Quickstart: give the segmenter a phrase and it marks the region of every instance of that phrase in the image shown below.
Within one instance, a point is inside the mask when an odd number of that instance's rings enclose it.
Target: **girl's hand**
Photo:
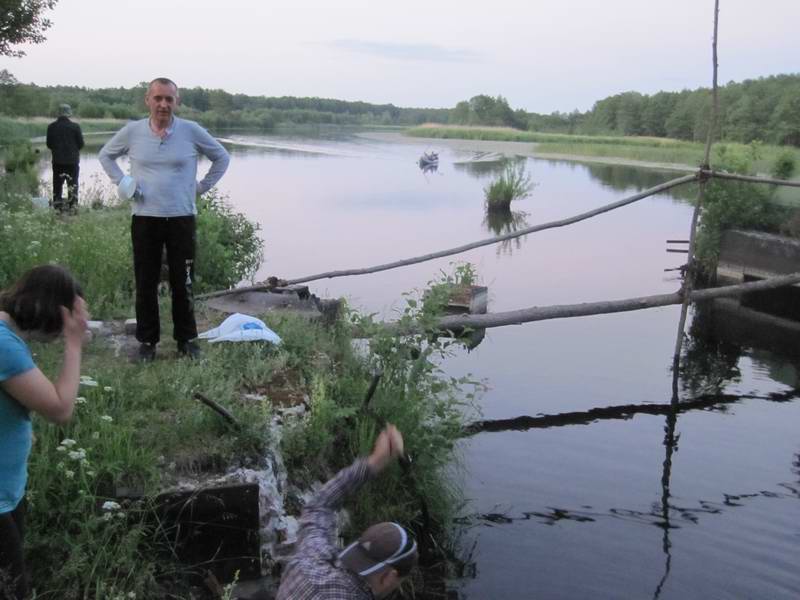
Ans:
[[[81,344],[88,328],[88,324],[89,316],[87,304],[83,298],[77,297],[71,311],[62,305],[61,309],[63,324],[62,332],[66,342]]]

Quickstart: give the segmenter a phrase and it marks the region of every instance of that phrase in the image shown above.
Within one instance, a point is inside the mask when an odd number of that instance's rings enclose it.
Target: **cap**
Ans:
[[[358,540],[347,547],[340,553],[339,558],[343,566],[349,570],[363,577],[379,571],[385,567],[394,567],[403,575],[407,574],[416,564],[418,559],[417,546],[416,542],[406,529],[394,522],[384,522],[372,526],[365,531]]]
[[[59,111],[59,116],[71,116],[72,112],[71,108],[69,104],[60,104],[62,105],[59,105],[58,113]]]

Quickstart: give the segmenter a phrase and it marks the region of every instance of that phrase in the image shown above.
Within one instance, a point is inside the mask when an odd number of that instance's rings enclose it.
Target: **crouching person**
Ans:
[[[48,420],[58,423],[66,422],[72,414],[79,384],[82,344],[87,325],[88,315],[81,289],[70,273],[61,267],[49,265],[34,268],[27,273],[7,292],[0,294],[0,599],[11,600],[26,598],[29,591],[23,556],[25,489],[27,481],[27,464],[32,442],[31,412],[36,412]],[[53,340],[60,335],[64,338],[63,364],[56,380],[52,383],[36,366],[24,338]]]
[[[380,474],[390,462],[403,455],[403,437],[394,426],[389,425],[380,434],[369,457],[357,459],[352,465],[342,470],[319,490],[302,511],[296,551],[286,566],[276,600],[368,600],[384,598],[397,589],[418,561],[417,545],[407,530],[398,524],[390,522],[379,523],[369,528],[354,542],[340,552],[336,549],[335,532],[336,511],[347,496],[360,488],[367,480]]]

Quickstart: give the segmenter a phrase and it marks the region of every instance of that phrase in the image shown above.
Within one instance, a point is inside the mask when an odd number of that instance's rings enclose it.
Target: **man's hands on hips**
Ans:
[[[368,464],[373,475],[377,475],[384,470],[391,461],[403,456],[404,452],[404,447],[402,434],[394,425],[388,424],[384,430],[380,433],[376,441],[372,452],[367,460]]]

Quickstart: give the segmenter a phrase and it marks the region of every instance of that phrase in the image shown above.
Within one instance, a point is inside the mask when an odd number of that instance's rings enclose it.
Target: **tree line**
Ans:
[[[581,112],[541,114],[511,109],[503,97],[477,96],[455,106],[449,120],[450,124],[505,126],[534,131],[573,134],[665,137],[693,141],[705,141],[710,120],[710,90],[706,88],[676,92],[663,91],[650,95],[633,92],[624,92],[597,101],[589,111]],[[800,74],[788,74],[729,83],[719,88],[719,136],[724,140],[748,143],[757,140],[774,144],[800,146]]]
[[[610,96],[596,102],[590,110],[542,114],[512,108],[503,96],[477,95],[450,108],[404,108],[393,105],[310,97],[271,97],[229,93],[223,90],[195,87],[181,90],[184,115],[212,128],[248,127],[268,130],[280,124],[381,125],[417,125],[427,122],[456,125],[513,127],[522,130],[574,134],[666,137],[684,140],[702,141],[706,139],[710,112],[708,87],[676,92],[663,91],[650,95],[630,91]],[[747,143],[757,140],[774,144],[800,146],[800,74],[788,74],[728,83],[719,89],[719,134],[722,139]],[[69,103],[78,117],[130,119],[145,115],[144,97],[146,82],[130,87],[92,89],[73,86],[40,86],[20,83],[7,71],[0,71],[0,114],[17,117],[54,116],[60,103]]]
[[[182,115],[199,121],[208,127],[222,128],[253,127],[268,130],[279,124],[386,125],[416,125],[427,122],[446,122],[450,109],[402,108],[393,105],[310,97],[270,97],[228,93],[222,89],[181,88]],[[41,86],[19,83],[8,71],[0,71],[0,114],[17,117],[54,116],[61,103],[69,103],[78,118],[101,118],[134,119],[148,114],[143,100],[148,83],[144,82],[132,87],[105,88],[95,89],[73,86]]]

